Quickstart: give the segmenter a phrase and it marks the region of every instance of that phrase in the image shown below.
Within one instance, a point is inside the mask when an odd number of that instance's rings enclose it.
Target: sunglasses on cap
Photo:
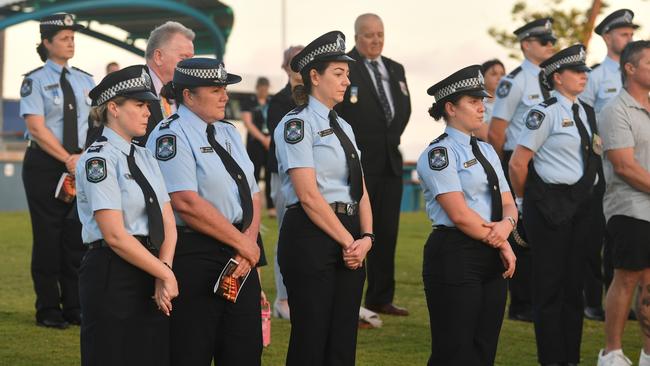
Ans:
[[[537,41],[542,46],[546,46],[550,43],[551,45],[555,45],[556,44],[556,40],[555,39],[547,38],[543,38],[531,37],[530,40]]]

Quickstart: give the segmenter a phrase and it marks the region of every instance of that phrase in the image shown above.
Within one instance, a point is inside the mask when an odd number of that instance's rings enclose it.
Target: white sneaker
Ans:
[[[601,349],[599,353],[598,359],[597,366],[631,366],[632,364],[631,360],[624,355],[622,349],[611,351],[605,355],[603,355],[605,349]]]
[[[650,355],[646,354],[642,348],[639,359],[639,366],[650,366]]]

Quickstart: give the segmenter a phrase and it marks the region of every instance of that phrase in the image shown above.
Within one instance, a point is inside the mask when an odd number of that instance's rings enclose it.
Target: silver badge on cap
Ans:
[[[223,82],[227,79],[227,73],[225,69],[223,63],[219,64],[217,71],[217,77],[218,81]]]
[[[481,87],[484,86],[484,78],[480,70],[478,70],[478,74],[477,79],[478,77],[479,84]]]
[[[72,26],[74,23],[74,21],[71,15],[70,14],[66,14],[63,20],[64,25],[67,26]]]
[[[152,82],[150,77],[148,73],[143,69],[142,68],[142,73],[140,77],[143,83],[146,88],[151,89],[151,84]]]
[[[550,30],[549,31],[552,29],[552,22],[549,20],[547,20],[544,26],[546,30]]]
[[[584,48],[581,48],[579,55],[579,59],[584,62],[586,59],[586,53]]]
[[[624,20],[628,23],[631,23],[633,19],[633,15],[628,11],[626,11],[623,16]]]
[[[336,40],[338,51],[345,52],[345,42],[343,38],[342,38],[340,34],[337,35],[337,40]]]

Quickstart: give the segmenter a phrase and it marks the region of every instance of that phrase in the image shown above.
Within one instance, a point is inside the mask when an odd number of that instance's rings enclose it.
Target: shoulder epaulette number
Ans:
[[[165,120],[160,124],[159,130],[168,129],[173,121],[179,118],[179,115],[175,113],[171,115]]]

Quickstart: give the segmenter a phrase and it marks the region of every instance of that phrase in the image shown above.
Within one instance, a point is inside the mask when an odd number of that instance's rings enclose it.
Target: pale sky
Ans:
[[[331,30],[339,30],[346,34],[348,51],[354,46],[354,20],[360,14],[368,12],[376,13],[383,19],[386,39],[383,55],[404,64],[412,102],[412,117],[402,139],[402,147],[406,160],[415,160],[428,143],[440,134],[445,125],[431,119],[427,111],[433,99],[426,94],[427,88],[456,70],[472,64],[478,64],[495,57],[501,59],[510,71],[519,63],[507,57],[507,51],[497,44],[487,33],[488,27],[497,26],[511,31],[522,25],[512,20],[510,10],[515,0],[459,0],[455,1],[375,0],[286,0],[286,33],[287,45],[304,44]],[[271,78],[273,92],[285,86],[286,77],[280,66],[282,54],[281,0],[223,0],[233,8],[235,19],[233,29],[226,48],[225,60],[227,71],[244,76],[245,81],[238,88],[250,88],[258,75]],[[18,98],[22,74],[43,64],[34,50],[39,40],[38,22],[27,22],[7,29],[4,71],[4,98]],[[95,75],[96,82],[103,78],[105,65],[112,60],[123,66],[144,62],[142,58],[79,33],[76,38],[76,56],[69,63]],[[650,39],[650,0],[610,0],[606,13],[621,8],[631,8],[635,13],[635,23],[642,25],[636,35],[636,39]],[[594,34],[589,49],[589,63],[600,62],[607,52],[601,38]],[[564,0],[565,5],[584,9],[591,4],[591,0]],[[120,34],[113,27],[106,28],[114,34]]]

